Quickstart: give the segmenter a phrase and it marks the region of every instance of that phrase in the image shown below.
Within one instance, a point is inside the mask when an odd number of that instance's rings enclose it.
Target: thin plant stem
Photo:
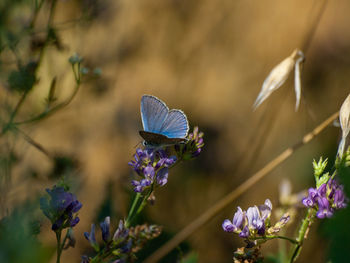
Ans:
[[[35,70],[34,75],[36,75],[38,71],[40,65],[44,56],[44,54],[50,39],[50,32],[52,25],[57,0],[52,0],[47,27],[47,33],[45,41],[40,51],[39,57]],[[24,102],[27,97],[27,96],[32,89],[28,89],[23,92],[23,93],[10,116],[10,118],[8,122],[4,127],[1,132],[0,136],[4,135],[11,127],[16,116]],[[40,9],[42,5],[42,3],[36,8],[35,13],[33,19],[31,23],[30,27],[33,27],[37,16]]]
[[[134,199],[131,207],[126,220],[125,222],[125,226],[126,228],[130,227],[130,226],[136,215],[138,215],[143,209],[147,203],[147,201],[150,195],[151,195],[153,191],[153,187],[152,185],[150,189],[143,197],[141,193],[137,193]]]
[[[309,31],[304,35],[307,37],[305,37],[301,46],[303,52],[306,53],[310,46],[315,34],[321,19],[326,7],[326,5],[328,1],[327,0],[323,0],[321,3],[321,6],[316,14],[316,16],[313,21],[310,27],[309,26]],[[321,1],[315,0],[314,1],[312,9],[312,12],[316,4],[317,4]]]
[[[309,133],[305,134],[299,142],[285,150],[248,179],[236,188],[203,213],[183,229],[173,238],[148,257],[144,262],[147,263],[156,262],[168,253],[180,243],[187,238],[214,217],[225,208],[229,205],[241,195],[262,179],[268,174],[292,155],[295,151],[308,143],[333,122],[339,115],[339,111],[330,116]]]
[[[313,208],[309,208],[307,211],[307,213],[300,226],[298,236],[296,240],[297,242],[293,250],[293,251],[290,262],[291,263],[295,262],[299,255],[302,248],[303,242],[306,238],[311,225],[313,222],[316,215],[316,210]]]
[[[257,237],[252,240],[263,240],[265,241],[273,239],[281,239],[286,240],[292,243],[292,244],[296,244],[296,245],[300,243],[296,240],[285,236],[275,235],[270,235],[272,236]]]
[[[25,132],[18,128],[15,129],[23,136],[23,137],[26,141],[49,158],[51,159],[53,158],[51,154],[51,153],[48,152],[41,144],[37,142],[28,135]]]
[[[79,90],[81,83],[80,67],[80,63],[79,62],[77,66],[78,68],[78,74],[76,71],[73,64],[72,67],[76,84],[74,89],[71,95],[63,102],[51,108],[47,109],[46,109],[41,113],[36,116],[26,120],[13,123],[16,125],[26,124],[38,121],[48,117],[57,111],[65,107],[71,103],[71,102],[75,97]]]
[[[44,0],[41,0],[38,4],[36,0],[35,3],[35,8],[33,16],[29,26],[29,30],[30,28],[31,32],[34,28],[34,26],[36,22],[37,18],[42,6],[43,6]]]
[[[134,215],[138,208],[138,204],[140,203],[140,200],[142,197],[141,193],[137,193],[134,199],[131,207],[128,214],[127,218],[125,222],[125,227],[128,228],[130,226],[131,222],[132,218],[133,220]]]
[[[57,231],[59,232],[56,232],[57,246],[57,256],[56,263],[60,263],[61,251],[62,253],[61,244],[61,231]]]
[[[143,209],[147,203],[147,201],[150,195],[152,194],[153,190],[151,189],[144,197],[138,209],[137,210],[136,215],[140,213]]]

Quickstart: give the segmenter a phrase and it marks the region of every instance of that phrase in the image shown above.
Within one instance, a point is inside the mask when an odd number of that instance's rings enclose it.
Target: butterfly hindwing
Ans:
[[[169,138],[184,138],[187,136],[189,128],[187,118],[183,111],[175,109],[171,110],[170,110],[161,128],[160,133],[168,137]]]
[[[149,95],[144,95],[141,100],[141,115],[144,131],[148,132],[159,133],[164,122],[167,117],[169,110],[165,103],[153,96]]]
[[[140,136],[145,140],[145,145],[152,146],[167,145],[171,145],[181,143],[186,141],[186,138],[169,138],[166,136],[161,134],[149,132],[141,131],[139,131]]]

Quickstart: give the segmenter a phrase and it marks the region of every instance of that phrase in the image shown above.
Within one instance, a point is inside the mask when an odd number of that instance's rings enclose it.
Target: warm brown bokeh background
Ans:
[[[112,195],[114,214],[126,215],[131,168],[127,165],[141,139],[137,133],[141,128],[139,108],[140,99],[143,94],[152,94],[164,100],[170,107],[183,109],[187,115],[191,126],[198,125],[205,134],[205,146],[200,157],[192,162],[180,165],[171,171],[168,184],[156,192],[157,201],[155,206],[147,208],[148,221],[163,225],[166,231],[177,232],[287,147],[293,144],[320,122],[338,109],[349,92],[350,77],[350,2],[346,0],[329,1],[309,47],[305,52],[306,60],[303,72],[303,95],[300,111],[294,112],[295,98],[292,77],[256,111],[252,112],[252,106],[264,79],[272,68],[296,48],[301,48],[323,1],[279,0],[249,1],[240,0],[200,1],[187,0],[137,1],[123,0],[75,1],[59,1],[54,22],[61,27],[59,34],[65,48],[62,52],[49,48],[40,70],[40,81],[18,118],[30,112],[40,111],[51,80],[56,75],[59,100],[63,99],[72,90],[74,83],[67,59],[75,51],[85,58],[84,65],[102,68],[102,78],[86,82],[70,106],[38,124],[25,126],[24,130],[51,152],[74,157],[79,165],[80,184],[77,190],[77,197],[84,205],[80,213],[81,221],[76,228],[77,248],[63,253],[63,262],[78,262],[80,255],[87,250],[87,242],[81,233],[88,231],[110,187]],[[189,239],[190,246],[199,256],[199,262],[231,262],[233,250],[244,244],[238,238],[222,231],[221,222],[226,218],[231,218],[238,204],[245,209],[249,206],[262,203],[269,197],[276,206],[278,201],[278,186],[283,178],[290,179],[296,192],[313,185],[311,160],[320,156],[331,157],[335,155],[339,136],[339,128],[330,127],[313,141],[298,151],[288,160]],[[27,198],[29,194],[51,186],[52,182],[34,185],[25,175],[34,170],[42,179],[52,170],[52,161],[22,140],[16,144],[22,160],[14,172],[20,183],[10,194],[13,203]],[[312,238],[306,242],[300,262],[324,262],[328,240],[317,235],[316,225],[312,230]],[[277,252],[277,241],[266,245],[266,252]],[[54,234],[44,233],[41,238],[54,244]],[[88,13],[91,19],[66,23]],[[43,13],[39,20],[45,25],[46,17]],[[111,221],[116,225],[118,218],[114,217]],[[49,230],[49,224],[41,228]]]

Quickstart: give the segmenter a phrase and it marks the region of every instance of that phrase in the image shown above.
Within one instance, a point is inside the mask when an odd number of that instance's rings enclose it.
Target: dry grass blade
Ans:
[[[180,243],[201,227],[242,194],[259,181],[289,157],[298,149],[309,142],[314,138],[329,125],[339,116],[339,112],[336,112],[303,137],[301,141],[290,147],[285,150],[239,186],[220,200],[213,206],[211,207],[195,220],[178,233],[175,237],[165,244],[148,258],[144,262],[149,263],[156,262],[166,255]]]

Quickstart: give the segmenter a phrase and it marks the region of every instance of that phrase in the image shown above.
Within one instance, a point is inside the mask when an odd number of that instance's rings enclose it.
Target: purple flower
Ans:
[[[204,136],[203,132],[199,132],[199,130],[197,126],[193,128],[193,132],[188,135],[188,140],[185,144],[181,144],[175,145],[175,150],[176,150],[178,154],[183,160],[187,160],[195,158],[199,155],[204,145],[203,135]]]
[[[266,199],[264,204],[259,206],[258,209],[259,207],[260,216],[261,214],[261,219],[265,221],[265,219],[270,218],[272,209],[272,204],[270,200],[268,199]]]
[[[143,170],[143,173],[145,177],[151,179],[149,180],[153,180],[155,173],[155,168],[149,164],[150,165],[146,166]]]
[[[257,231],[259,235],[263,235],[265,231],[265,227],[264,220],[261,218],[259,209],[256,206],[248,208],[247,212],[248,226],[250,230],[257,230]]]
[[[327,190],[327,184],[325,183],[326,184],[322,184],[317,190],[318,196],[323,197],[321,196],[326,196]]]
[[[88,240],[90,244],[95,250],[96,251],[97,251],[99,250],[99,246],[96,241],[95,234],[95,224],[93,224],[91,225],[91,229],[90,233],[88,232],[84,232],[84,237]]]
[[[240,237],[245,238],[249,237],[250,233],[248,226],[245,226],[241,232],[239,234]]]
[[[309,207],[313,207],[315,203],[311,198],[307,197],[306,197],[304,198],[303,198],[302,202],[304,206]]]
[[[49,218],[52,223],[52,230],[56,232],[68,227],[74,227],[81,220],[73,214],[77,213],[81,209],[82,205],[76,198],[74,194],[68,192],[62,187],[55,186],[51,189],[46,189],[50,197],[50,201],[47,197],[42,197],[40,200],[40,205],[41,209],[45,215]]]
[[[102,238],[105,242],[109,242],[110,238],[110,217],[108,217],[110,216],[106,217],[104,221],[100,223],[100,227],[102,232]]]
[[[222,227],[225,232],[233,232],[239,234],[240,237],[245,238],[253,238],[257,236],[262,236],[266,235],[266,232],[270,233],[274,233],[279,232],[282,227],[288,222],[289,216],[287,215],[272,227],[270,225],[270,219],[272,208],[272,204],[270,200],[266,199],[264,204],[262,205],[250,207],[245,212],[239,206],[234,216],[232,222],[226,218],[222,224]]]
[[[124,221],[120,219],[118,227],[113,236],[113,240],[118,244],[122,242],[128,237],[129,233],[129,229],[125,228]]]
[[[138,175],[142,177],[139,181],[134,179],[131,183],[134,187],[134,191],[140,193],[142,192],[154,183],[157,186],[162,186],[166,184],[168,179],[168,168],[176,162],[176,156],[168,156],[166,152],[162,149],[152,149],[148,148],[144,150],[137,149],[134,158],[135,160],[128,163],[137,173]]]
[[[235,228],[235,230],[237,230],[241,228],[244,218],[245,214],[244,213],[240,207],[237,207],[237,211],[234,215],[233,220],[232,222]]]
[[[328,199],[326,197],[322,197],[318,199],[318,210],[316,216],[321,219],[328,217],[328,218],[332,216],[333,214],[333,210],[330,206]]]
[[[157,174],[157,181],[158,185],[162,186],[166,184],[168,179],[168,169],[169,168],[165,167],[161,169],[160,169]]]
[[[222,222],[222,227],[225,232],[233,232],[235,229],[235,227],[229,219],[225,219],[223,223]]]
[[[89,263],[89,259],[88,256],[84,255],[81,257],[81,263]]]
[[[337,188],[339,189],[335,190],[334,199],[334,205],[336,209],[345,208],[347,204],[346,203],[345,196],[342,188]]]
[[[228,219],[224,220],[222,226],[225,232],[234,232],[239,233],[241,230],[242,225],[245,218],[245,214],[240,207],[237,207],[237,211],[234,215],[232,222]]]
[[[340,209],[346,207],[347,199],[345,196],[343,189],[343,186],[338,184],[338,183],[335,179],[331,179],[326,183],[322,184],[318,189],[310,188],[308,191],[308,196],[303,199],[302,202],[305,206],[310,208],[314,207],[317,211],[316,216],[321,219],[328,217],[328,218],[332,216],[334,212],[334,209]]]

